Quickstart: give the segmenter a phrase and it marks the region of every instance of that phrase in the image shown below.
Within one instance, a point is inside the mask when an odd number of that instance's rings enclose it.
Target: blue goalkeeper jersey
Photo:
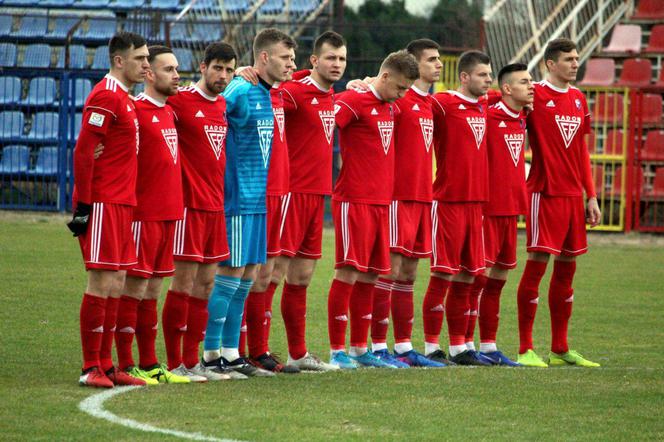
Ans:
[[[266,185],[271,153],[274,119],[270,94],[270,86],[262,80],[258,85],[254,85],[237,76],[230,83],[222,95],[226,98],[227,108],[228,130],[226,145],[226,166],[224,195],[225,199],[224,205],[226,214],[231,215],[256,214],[266,213]]]

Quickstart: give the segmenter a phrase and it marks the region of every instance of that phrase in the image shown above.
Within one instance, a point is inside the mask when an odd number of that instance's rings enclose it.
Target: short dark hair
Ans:
[[[408,79],[413,81],[419,79],[419,67],[417,62],[413,56],[405,50],[402,50],[392,53],[387,56],[382,63],[380,69],[381,71],[388,70],[401,74]]]
[[[509,75],[514,72],[528,71],[527,65],[522,63],[513,63],[505,66],[499,71],[498,76],[498,84],[501,85],[508,80]]]
[[[253,42],[253,52],[254,58],[257,58],[258,54],[274,44],[283,43],[288,48],[296,49],[297,45],[293,38],[281,31],[275,28],[266,28],[256,35]]]
[[[148,58],[148,62],[151,64],[156,58],[158,56],[162,54],[173,54],[173,50],[169,47],[161,45],[153,45],[148,47],[149,54]]]
[[[135,49],[146,45],[147,43],[145,39],[141,35],[131,32],[122,31],[117,33],[110,39],[108,47],[109,54],[109,58],[111,62],[111,67],[113,64],[113,58],[121,52],[125,52],[133,47]]]
[[[229,62],[233,60],[237,60],[237,55],[235,50],[230,44],[223,42],[216,42],[210,44],[206,47],[204,52],[203,61],[202,61],[205,65],[209,65],[213,60],[219,60],[223,62]]]
[[[408,43],[406,47],[406,51],[415,57],[416,60],[419,61],[422,55],[423,51],[427,49],[431,49],[440,50],[440,45],[434,41],[429,39],[417,39]]]
[[[560,53],[565,52],[570,52],[575,49],[577,49],[576,43],[571,40],[567,38],[560,38],[549,41],[547,45],[544,54],[544,62],[550,60],[557,61]]]
[[[323,33],[315,40],[313,50],[313,54],[319,55],[323,44],[328,44],[333,47],[337,49],[346,46],[346,41],[343,36],[333,31],[327,31]]]
[[[491,61],[490,57],[485,53],[480,51],[474,50],[464,52],[460,55],[458,63],[458,73],[459,77],[462,72],[469,73],[479,64],[485,64],[489,65]]]

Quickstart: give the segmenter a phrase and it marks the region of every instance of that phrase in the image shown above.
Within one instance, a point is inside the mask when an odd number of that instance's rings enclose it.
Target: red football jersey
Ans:
[[[535,94],[532,112],[527,116],[528,134],[532,156],[531,167],[527,182],[528,188],[531,192],[540,192],[549,196],[582,196],[584,188],[588,196],[596,196],[591,175],[589,155],[583,136],[591,131],[589,110],[583,93],[576,88],[559,89],[546,80],[535,84]]]
[[[489,171],[489,202],[483,206],[485,215],[494,216],[511,216],[527,213],[527,200],[525,178],[525,166],[524,153],[526,133],[526,116],[524,112],[518,112],[508,107],[504,102],[500,101],[495,105],[489,107],[487,118],[487,144]]]
[[[87,99],[84,107],[81,131],[90,131],[103,136],[104,151],[100,157],[94,160],[93,171],[86,167],[77,167],[76,150],[74,154],[74,176],[75,182],[74,201],[82,201],[87,203],[100,202],[129,205],[136,205],[135,193],[137,166],[137,155],[139,147],[138,122],[133,101],[129,97],[127,87],[108,73],[93,89]]]
[[[286,131],[289,135],[289,142],[288,149],[291,168],[290,173],[290,189],[293,192],[330,195],[332,187],[332,163],[333,139],[335,126],[334,105],[334,95],[331,89],[326,90],[308,76],[300,80],[287,82],[282,85],[285,111],[286,115]]]
[[[139,123],[139,132],[141,143],[141,148],[138,155],[138,172],[136,189],[137,205],[134,211],[134,220],[141,221],[164,221],[181,219],[183,215],[183,205],[181,168],[178,156],[178,136],[171,107],[144,94],[140,94],[135,100],[136,112]]]
[[[370,91],[364,92],[349,90],[337,96],[335,108],[336,112],[336,124],[339,128],[342,163],[341,170],[335,186],[333,197],[336,200],[379,205],[389,205],[392,199],[394,178],[394,142],[393,138],[394,118],[398,110],[397,106],[381,100],[372,86]]]
[[[168,102],[174,112],[179,141],[179,149],[182,165],[183,196],[185,207],[211,211],[222,211],[224,207],[224,176],[226,160],[225,153],[226,133],[227,135],[226,102],[222,96],[209,96],[195,86],[180,88],[178,94],[168,98]]]
[[[401,112],[395,118],[395,161],[396,165],[393,200],[432,202],[432,151],[434,124],[433,120],[432,97],[426,92],[412,86],[403,97],[396,102]]]
[[[275,83],[271,91],[271,95],[272,107],[274,115],[274,129],[272,141],[272,147],[269,166],[266,191],[267,195],[280,196],[287,194],[289,191],[289,166],[288,147],[286,137],[283,92],[280,85]]]
[[[487,104],[485,98],[474,99],[455,91],[434,94],[434,98],[442,111],[434,115],[434,145],[436,156],[436,175],[433,187],[434,199],[451,202],[480,202],[488,200],[488,164],[486,148],[486,122]]]

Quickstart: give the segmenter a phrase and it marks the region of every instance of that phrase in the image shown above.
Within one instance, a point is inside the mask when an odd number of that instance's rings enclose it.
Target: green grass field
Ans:
[[[103,407],[115,415],[160,428],[224,439],[254,440],[445,440],[449,439],[642,440],[664,440],[664,251],[662,239],[592,235],[590,253],[581,258],[575,284],[575,310],[571,327],[571,346],[603,366],[599,369],[558,368],[554,369],[453,368],[438,370],[364,370],[352,373],[281,375],[276,378],[182,386],[161,386],[125,392],[108,400]],[[64,217],[55,215],[18,215],[0,211],[0,440],[175,440],[175,436],[137,431],[80,412],[78,403],[99,391],[77,387],[81,359],[77,317],[85,278],[76,241],[65,231]],[[326,230],[324,253],[309,293],[308,320],[308,341],[313,352],[327,358],[326,297],[332,275],[333,234]],[[519,266],[504,290],[499,345],[513,357],[518,347],[514,294],[523,265],[523,254]],[[548,352],[548,303],[541,302],[535,330],[536,347],[542,356]],[[416,289],[416,317],[414,341],[421,348],[422,334],[419,307],[429,274],[424,264]],[[286,352],[277,294],[271,346],[276,352]]]

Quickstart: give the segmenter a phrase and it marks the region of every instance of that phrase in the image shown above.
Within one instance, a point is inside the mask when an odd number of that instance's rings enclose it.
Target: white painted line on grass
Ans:
[[[128,392],[141,387],[135,386],[129,386],[125,387],[116,387],[88,397],[79,403],[79,409],[84,412],[94,417],[98,418],[139,431],[164,434],[190,440],[217,442],[240,442],[240,441],[228,439],[222,439],[204,435],[200,433],[192,433],[175,430],[159,428],[152,425],[139,422],[131,419],[120,417],[111,412],[104,409],[104,402],[117,395]]]

